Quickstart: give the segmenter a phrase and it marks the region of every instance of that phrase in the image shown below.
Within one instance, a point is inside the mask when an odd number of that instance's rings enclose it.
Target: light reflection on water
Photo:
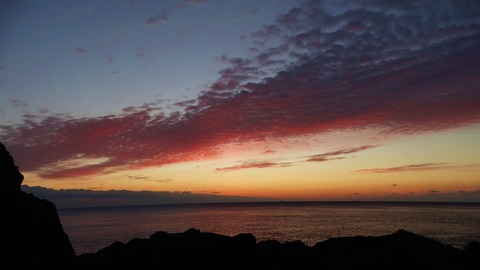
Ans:
[[[284,203],[256,203],[145,206],[105,208],[73,209],[58,210],[65,231],[69,236],[77,254],[96,251],[116,241],[126,242],[134,238],[146,238],[158,230],[172,233],[183,232],[191,228],[196,228],[205,232],[211,232],[233,236],[240,233],[253,233],[258,241],[272,239],[282,242],[300,240],[309,246],[329,238],[361,235],[366,236],[375,236],[389,234],[402,229],[435,239],[461,249],[470,241],[480,241],[480,204],[474,204],[364,203]]]

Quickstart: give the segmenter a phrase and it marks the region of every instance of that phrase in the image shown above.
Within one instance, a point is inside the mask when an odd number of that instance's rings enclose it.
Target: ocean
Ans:
[[[191,228],[195,228],[201,231],[233,236],[240,233],[253,233],[258,241],[270,239],[282,242],[299,240],[308,245],[313,245],[318,242],[334,237],[359,236],[377,236],[390,234],[402,229],[437,240],[443,243],[462,249],[471,241],[480,241],[480,204],[452,203],[409,203],[387,202],[266,202],[264,203],[233,203],[110,207],[99,208],[59,209],[59,214],[64,230],[68,235],[77,254],[96,252],[116,241],[127,242],[134,238],[146,238],[158,231],[173,233],[183,232]]]

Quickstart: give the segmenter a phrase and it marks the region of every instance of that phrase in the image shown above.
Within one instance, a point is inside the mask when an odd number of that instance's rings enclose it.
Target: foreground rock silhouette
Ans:
[[[183,233],[174,233],[158,232],[152,235],[147,239],[134,239],[126,243],[116,242],[96,253],[78,255],[79,267],[87,269],[269,269],[473,269],[480,269],[480,249],[477,242],[472,242],[472,247],[462,251],[433,240],[402,230],[390,235],[375,237],[357,237],[335,238],[320,242],[313,246],[308,246],[299,241],[283,243],[273,240],[257,242],[253,234],[240,234],[233,237],[200,231],[193,228]]]
[[[67,269],[75,264],[75,254],[68,237],[64,232],[57,213],[55,205],[49,201],[40,199],[21,191],[21,184],[23,180],[23,176],[19,171],[12,158],[4,145],[0,143],[0,265],[0,269]]]
[[[433,240],[402,230],[390,235],[375,237],[355,237],[333,238],[308,247],[299,241],[283,243],[273,240],[257,241],[254,235],[247,233],[234,236],[228,236],[200,231],[194,228],[182,233],[156,232],[147,239],[134,239],[126,243],[116,242],[94,253],[84,254],[76,256],[67,235],[64,232],[54,204],[21,191],[20,187],[23,177],[4,145],[0,143],[0,230],[0,269],[151,269],[385,269],[457,269],[480,270],[480,243],[472,242],[462,251]]]

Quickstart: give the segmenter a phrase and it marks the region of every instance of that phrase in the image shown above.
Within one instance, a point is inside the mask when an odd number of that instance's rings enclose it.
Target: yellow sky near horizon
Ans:
[[[256,197],[292,200],[349,200],[429,198],[436,195],[449,196],[459,196],[478,191],[480,187],[480,151],[480,126],[476,125],[459,129],[406,136],[385,136],[380,141],[380,135],[372,136],[373,132],[366,130],[356,133],[351,132],[312,136],[309,143],[305,143],[305,138],[296,145],[294,140],[269,144],[257,141],[249,146],[229,146],[225,152],[216,158],[146,168],[138,170],[121,170],[110,173],[72,179],[51,179],[39,177],[35,172],[26,173],[24,184],[32,186],[36,185],[56,189],[128,190],[139,191],[143,190],[160,191],[189,191],[193,193]],[[321,161],[307,161],[309,157],[326,153],[329,160]],[[370,145],[368,149],[339,153],[343,150],[355,148],[362,145]]]

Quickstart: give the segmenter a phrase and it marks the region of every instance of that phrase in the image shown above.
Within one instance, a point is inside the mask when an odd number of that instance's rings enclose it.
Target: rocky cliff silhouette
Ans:
[[[315,269],[451,269],[476,270],[480,269],[480,243],[472,242],[462,251],[433,240],[402,230],[390,235],[375,237],[359,236],[355,237],[333,238],[309,247],[300,241],[281,243],[275,240],[257,241],[254,235],[247,233],[231,236],[202,232],[194,228],[182,233],[157,232],[146,239],[134,239],[126,243],[116,242],[94,253],[75,255],[68,237],[64,232],[54,204],[25,193],[20,188],[23,177],[4,145],[0,143],[0,208],[2,219],[0,233],[0,269],[146,269]]]
[[[63,231],[55,205],[49,201],[40,199],[21,191],[21,184],[24,178],[15,165],[14,161],[4,145],[0,143],[0,214],[1,218],[0,227],[0,269],[68,269],[75,261],[75,253],[67,235]]]
[[[270,240],[257,242],[253,234],[240,234],[233,237],[200,231],[193,228],[183,233],[174,233],[158,232],[152,235],[147,239],[134,239],[126,243],[117,242],[95,253],[78,255],[79,267],[87,269],[383,269],[480,269],[480,250],[477,242],[471,242],[473,246],[462,251],[436,241],[402,230],[390,235],[375,237],[357,237],[335,238],[320,242],[313,246],[308,246],[299,241],[283,243],[274,240]]]

